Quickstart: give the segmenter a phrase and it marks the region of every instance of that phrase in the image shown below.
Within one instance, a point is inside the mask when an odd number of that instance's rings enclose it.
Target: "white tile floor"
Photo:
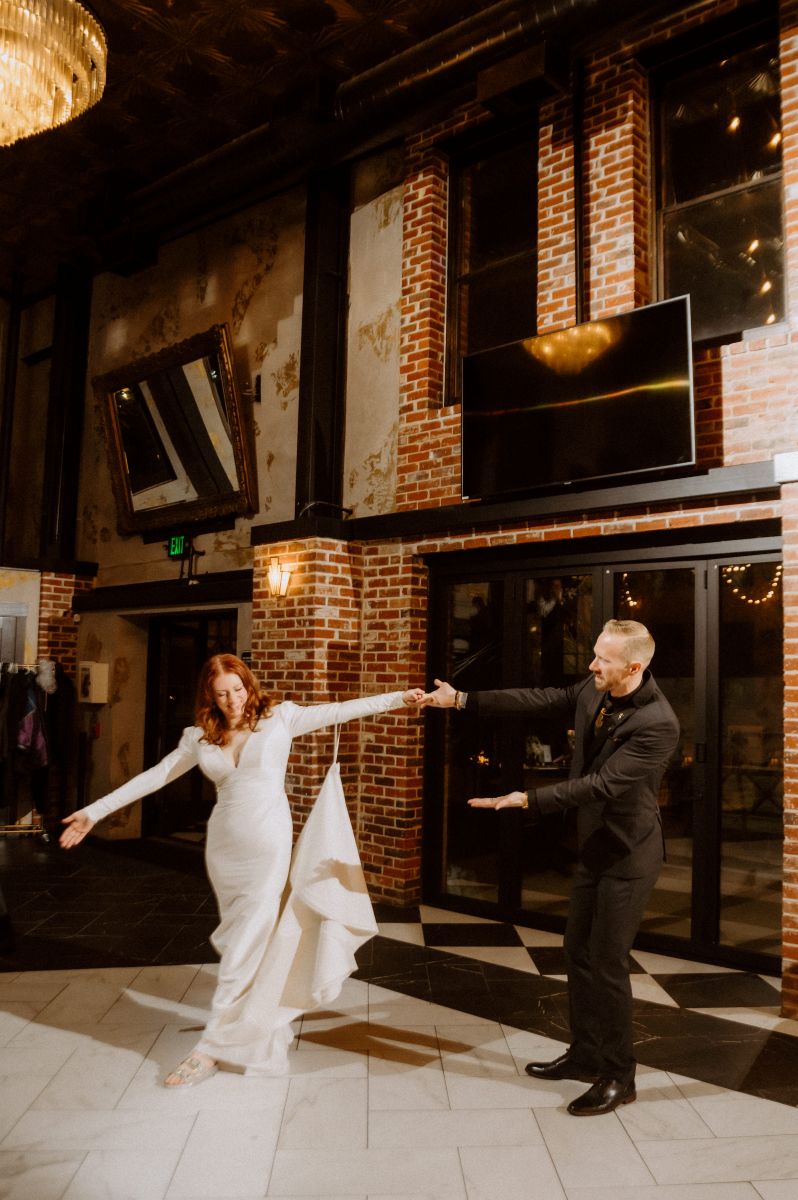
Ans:
[[[563,1107],[585,1085],[532,1081],[522,1070],[527,1060],[555,1056],[563,1047],[547,1039],[350,979],[333,1011],[308,1015],[299,1025],[288,1077],[257,1080],[226,1072],[179,1094],[161,1088],[159,1080],[194,1044],[214,982],[214,967],[173,966],[160,968],[45,971],[0,975],[0,1200],[204,1200],[306,1197],[329,1200],[706,1200],[798,1200],[798,1110],[664,1072],[639,1068],[637,1102],[605,1117],[577,1121]]]

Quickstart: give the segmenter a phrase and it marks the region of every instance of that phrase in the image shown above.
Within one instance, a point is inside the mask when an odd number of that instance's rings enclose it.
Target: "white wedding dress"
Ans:
[[[178,747],[156,765],[83,810],[92,821],[99,821],[112,812],[163,787],[196,764],[216,786],[217,798],[207,829],[206,866],[219,906],[220,922],[210,939],[221,957],[211,1015],[197,1049],[222,1062],[245,1068],[247,1074],[278,1074],[285,1071],[294,1017],[333,1000],[355,966],[355,951],[377,931],[341,787],[337,761],[331,768],[292,855],[292,820],[285,788],[285,774],[293,738],[310,731],[402,707],[402,692],[305,707],[286,701],[274,707],[270,716],[260,720],[243,747],[236,766],[220,747],[203,742],[200,727],[186,728]]]

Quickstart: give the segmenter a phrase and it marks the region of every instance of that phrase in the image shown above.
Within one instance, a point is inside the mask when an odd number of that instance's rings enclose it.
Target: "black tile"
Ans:
[[[542,975],[552,975],[563,976],[567,974],[567,962],[564,948],[555,946],[541,947],[529,946],[527,950],[533,962]],[[630,954],[629,961],[629,968],[631,974],[645,973],[644,969]]]
[[[527,947],[528,954],[542,976],[551,975],[564,976],[566,972],[566,966],[565,953],[562,947],[553,947]]]
[[[772,1007],[780,1004],[780,991],[755,973],[726,972],[669,974],[657,974],[652,977],[681,1008]]]
[[[519,946],[524,945],[513,925],[499,923],[461,923],[457,922],[429,923],[424,922],[422,927],[426,946]]]
[[[393,907],[385,903],[377,902],[373,905],[376,920],[380,923],[418,923],[420,919],[420,911],[418,905],[406,907]]]

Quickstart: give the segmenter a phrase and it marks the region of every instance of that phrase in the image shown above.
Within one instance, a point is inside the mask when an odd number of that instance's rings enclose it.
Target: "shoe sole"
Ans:
[[[599,1080],[600,1076],[596,1075],[580,1074],[573,1073],[553,1074],[549,1075],[532,1072],[525,1068],[525,1073],[531,1078],[544,1081],[556,1082],[566,1080],[595,1084]]]
[[[574,1109],[569,1105],[567,1109],[568,1115],[581,1116],[607,1115],[619,1107],[629,1104],[636,1101],[637,1098],[636,1093],[618,1101],[618,1102],[610,1107],[598,1109]]]

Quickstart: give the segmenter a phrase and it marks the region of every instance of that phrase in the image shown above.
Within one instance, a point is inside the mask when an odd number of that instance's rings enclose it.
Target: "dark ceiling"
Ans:
[[[320,165],[365,146],[387,119],[383,93],[350,94],[342,111],[341,96],[353,80],[391,60],[389,90],[403,97],[409,75],[424,76],[432,91],[450,103],[458,66],[468,63],[473,91],[477,44],[486,63],[529,42],[558,20],[606,22],[649,7],[636,0],[504,0],[492,5],[473,0],[270,0],[92,0],[91,7],[105,29],[109,46],[108,83],[98,106],[72,123],[0,150],[0,293],[29,296],[52,288],[58,262],[85,263],[91,268],[135,269],[146,262],[158,239],[231,207],[238,207]],[[439,82],[441,61],[455,68],[445,86]]]
[[[90,5],[106,31],[109,53],[106,93],[95,109],[68,125],[0,150],[0,290],[9,291],[16,270],[26,291],[49,285],[55,260],[80,258],[97,261],[99,239],[124,221],[129,200],[138,190],[248,133],[299,111],[316,111],[330,101],[337,84],[488,6],[476,0],[273,0],[269,3],[238,0],[94,0]]]

